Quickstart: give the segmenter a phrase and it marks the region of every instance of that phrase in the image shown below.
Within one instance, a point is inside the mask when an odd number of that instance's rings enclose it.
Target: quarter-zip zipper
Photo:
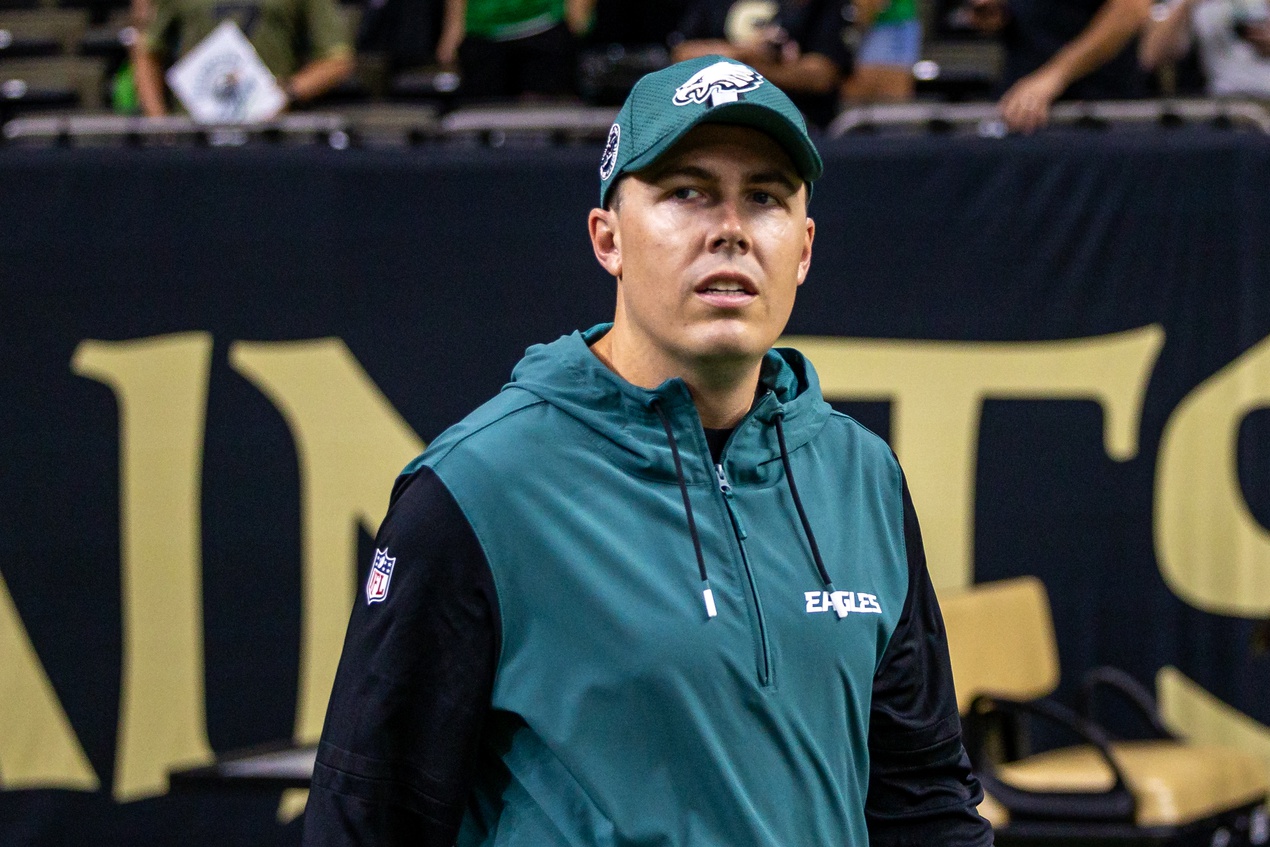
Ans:
[[[771,662],[765,621],[754,575],[749,562],[745,544],[747,533],[733,505],[734,492],[731,485],[728,481],[722,463],[714,465],[717,486],[733,528],[752,601],[758,630],[759,650],[758,673],[760,685],[767,686],[771,684]]]

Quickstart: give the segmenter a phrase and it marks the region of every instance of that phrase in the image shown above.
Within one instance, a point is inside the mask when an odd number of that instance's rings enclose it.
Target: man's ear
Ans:
[[[813,219],[809,217],[806,220],[805,238],[801,257],[799,262],[797,280],[799,286],[804,282],[810,267],[815,230],[815,223]]]
[[[605,270],[617,279],[622,276],[622,264],[620,234],[616,210],[595,208],[588,215],[588,227],[594,253],[598,261]]]

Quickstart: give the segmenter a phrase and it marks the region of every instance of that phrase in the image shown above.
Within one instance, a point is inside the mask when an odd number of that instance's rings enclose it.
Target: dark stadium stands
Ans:
[[[675,18],[676,0],[660,0],[633,17],[630,6],[618,0],[599,2],[594,28],[578,57],[579,102],[575,105],[512,105],[469,112],[461,110],[462,79],[456,71],[437,67],[430,59],[438,6],[435,0],[386,0],[380,3],[343,2],[340,7],[359,46],[357,72],[328,93],[286,119],[248,131],[228,133],[170,121],[150,125],[133,120],[110,121],[114,80],[138,34],[122,0],[0,0],[0,122],[7,125],[0,142],[21,143],[227,143],[263,140],[309,143],[334,137],[337,145],[400,146],[435,142],[537,144],[603,140],[604,125],[636,79],[670,61],[666,48],[656,37]],[[948,133],[997,137],[1007,133],[990,102],[1002,64],[1001,47],[957,23],[955,4],[928,1],[921,4],[926,35],[922,59],[913,67],[918,100],[909,104],[847,108],[828,130],[826,135]],[[1266,109],[1255,103],[1171,99],[1121,104],[1060,103],[1052,114],[1055,125],[1092,128],[1212,123],[1270,131]]]
[[[120,0],[0,0],[0,120],[65,110],[99,112],[111,107],[111,86],[116,72],[126,63],[128,45],[139,35],[131,25],[127,3]],[[355,33],[359,51],[357,74],[311,105],[318,110],[379,103],[423,105],[442,112],[455,108],[462,81],[457,74],[436,67],[431,59],[438,5],[434,0],[388,0],[382,4],[341,3],[350,33]],[[683,5],[672,0],[640,5],[637,15],[629,3],[609,0],[597,4],[595,26],[579,55],[578,86],[583,103],[598,106],[617,106],[636,78],[669,62],[664,39]],[[928,41],[925,60],[917,69],[919,97],[942,101],[961,101],[988,96],[1000,63],[999,49],[992,42],[938,35]]]
[[[109,72],[122,60],[124,49],[120,42],[119,29],[91,25],[92,13],[88,8],[29,8],[0,10],[0,118],[26,112],[54,108],[101,110],[108,103],[106,87]]]

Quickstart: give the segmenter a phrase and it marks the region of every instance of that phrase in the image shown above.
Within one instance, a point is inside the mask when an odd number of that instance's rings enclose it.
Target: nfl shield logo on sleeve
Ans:
[[[393,570],[396,560],[387,555],[387,549],[381,550],[377,548],[366,587],[366,592],[368,604],[382,601],[386,599]]]

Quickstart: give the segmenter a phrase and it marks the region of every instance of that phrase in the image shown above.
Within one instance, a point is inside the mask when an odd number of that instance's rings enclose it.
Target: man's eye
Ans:
[[[776,203],[776,197],[767,191],[755,191],[752,196],[753,200],[761,205],[771,205]]]
[[[688,200],[697,197],[699,193],[696,188],[686,187],[681,187],[676,189],[672,192],[672,196],[676,199],[681,200]]]

